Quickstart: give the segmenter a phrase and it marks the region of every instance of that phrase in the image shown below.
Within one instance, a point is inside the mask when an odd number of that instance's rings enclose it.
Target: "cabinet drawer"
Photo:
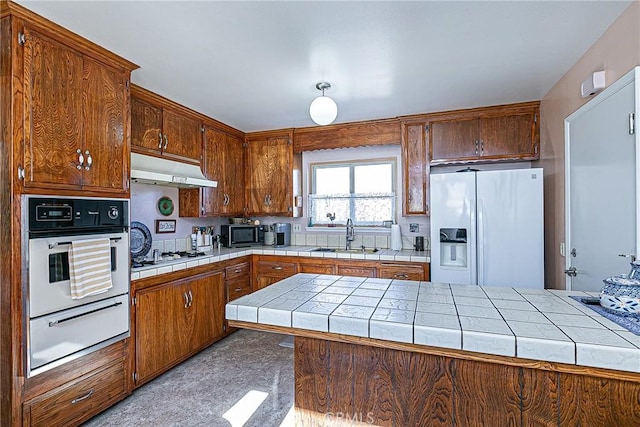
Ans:
[[[249,262],[246,262],[238,264],[225,268],[225,276],[226,280],[232,280],[236,278],[241,277],[249,276],[250,272],[250,266]]]
[[[282,277],[288,277],[297,273],[297,264],[295,263],[282,262],[264,261],[259,261],[257,265],[257,275],[268,275]]]
[[[348,276],[363,277],[376,277],[376,267],[359,267],[343,265],[338,265],[337,270],[338,275]]]
[[[416,265],[400,265],[382,264],[378,269],[378,277],[382,278],[406,280],[414,280],[418,281],[425,280],[423,267]]]
[[[300,263],[300,273],[325,274],[335,274],[335,265],[331,264],[324,264]]]
[[[231,281],[226,283],[227,293],[227,302],[232,301],[245,295],[251,293],[251,286],[249,278],[242,278],[242,279]]]
[[[29,416],[31,426],[42,426],[75,425],[84,421],[102,411],[126,395],[124,365],[122,361],[108,368],[89,376],[62,386],[40,398],[36,398],[32,403],[27,403],[25,410]]]

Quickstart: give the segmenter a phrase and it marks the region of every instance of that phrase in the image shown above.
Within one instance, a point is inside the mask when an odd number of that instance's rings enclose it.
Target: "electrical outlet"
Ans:
[[[410,228],[410,232],[419,232],[419,224],[417,223],[410,223],[409,228]]]
[[[293,232],[301,232],[301,224],[293,224]]]

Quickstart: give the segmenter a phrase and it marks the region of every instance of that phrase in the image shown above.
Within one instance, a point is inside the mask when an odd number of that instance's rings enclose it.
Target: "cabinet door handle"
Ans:
[[[183,292],[183,296],[185,301],[184,306],[184,308],[187,308],[188,306],[188,301],[189,303],[188,297],[186,292]]]
[[[166,150],[168,145],[168,138],[166,134],[164,136],[164,148],[162,149]]]
[[[193,302],[193,296],[191,290],[189,290],[188,292],[189,298],[188,308],[189,307],[191,307]]]
[[[85,170],[90,170],[92,165],[92,157],[89,150],[88,149],[85,153],[87,157],[86,159],[87,161],[87,165],[85,166]]]
[[[163,141],[163,137],[162,133],[159,133],[159,142],[158,149],[162,149]]]
[[[284,268],[281,266],[275,266],[271,268],[274,270],[281,270]]]
[[[408,275],[406,274],[395,274],[394,277],[396,278],[403,279],[407,279],[408,277]]]
[[[484,141],[482,140],[480,140],[480,148],[482,154],[484,151]]]
[[[93,389],[83,396],[76,398],[71,401],[72,404],[75,404],[80,402],[90,397],[94,392],[94,390]]]
[[[479,153],[479,140],[475,140],[475,155],[478,155]]]
[[[243,270],[239,269],[235,269],[234,271],[235,273],[239,273]]]
[[[81,149],[78,148],[76,152],[78,155],[78,163],[76,166],[77,169],[80,170],[82,169],[84,162],[84,157],[82,153]]]
[[[240,292],[242,289],[243,288],[235,288],[235,292]]]
[[[263,200],[263,204],[266,206],[268,206],[268,195],[265,195],[264,199]]]

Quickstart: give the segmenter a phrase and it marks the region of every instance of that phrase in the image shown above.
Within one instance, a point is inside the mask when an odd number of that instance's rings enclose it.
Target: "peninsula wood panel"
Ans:
[[[360,421],[382,426],[575,426],[640,426],[640,380],[633,373],[628,380],[601,376],[592,376],[592,368],[576,367],[574,373],[553,371],[551,365],[542,364],[540,369],[403,350],[399,350],[353,342],[339,342],[295,335],[295,395],[296,413],[305,417],[296,419],[298,425],[326,425],[327,420],[347,422]]]
[[[631,383],[615,379],[599,378],[561,373],[559,383],[560,404],[558,421],[559,425],[576,425],[594,427],[617,426],[640,426],[640,383]]]
[[[393,389],[393,371],[392,358],[388,357],[388,352],[383,349],[377,349],[370,351],[360,346],[351,345],[350,351],[353,355],[354,374],[353,382],[361,387],[353,387],[354,401],[354,407],[362,410],[358,413],[351,413],[360,421],[378,426],[389,426],[393,424],[394,410],[397,410],[397,405],[394,405],[396,399],[393,393],[399,391]]]
[[[520,426],[520,368],[510,366],[460,360],[455,360],[455,383],[453,397],[453,412],[456,424],[463,425],[502,426]]]
[[[527,426],[531,425],[536,426],[554,426],[558,425],[559,404],[561,396],[559,394],[559,384],[560,376],[558,372],[537,370],[522,368],[522,388],[521,392],[522,402],[522,425]]]
[[[295,354],[294,363],[295,389],[294,395],[296,424],[302,426],[312,426],[317,425],[316,421],[318,414],[324,414],[328,413],[329,360],[328,341],[296,337],[294,341],[294,350]]]
[[[345,148],[365,146],[393,144],[400,144],[401,138],[400,122],[396,119],[382,119],[382,120],[355,122],[344,124],[340,124],[325,126],[317,126],[305,128],[299,128],[294,130],[294,152],[310,151],[322,149]]]

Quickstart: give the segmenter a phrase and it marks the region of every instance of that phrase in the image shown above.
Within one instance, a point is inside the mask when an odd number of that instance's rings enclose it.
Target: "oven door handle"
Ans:
[[[73,242],[67,241],[63,242],[58,242],[49,244],[47,248],[52,249],[58,246],[69,245],[73,244],[71,243]],[[116,238],[110,238],[110,240],[115,242],[119,242],[122,238],[118,237]]]
[[[66,322],[78,318],[91,314],[107,309],[116,307],[123,304],[121,302],[115,302],[114,304],[107,306],[102,307],[79,314],[65,318],[57,320],[50,321],[48,324],[49,327],[52,327],[64,322]]]

